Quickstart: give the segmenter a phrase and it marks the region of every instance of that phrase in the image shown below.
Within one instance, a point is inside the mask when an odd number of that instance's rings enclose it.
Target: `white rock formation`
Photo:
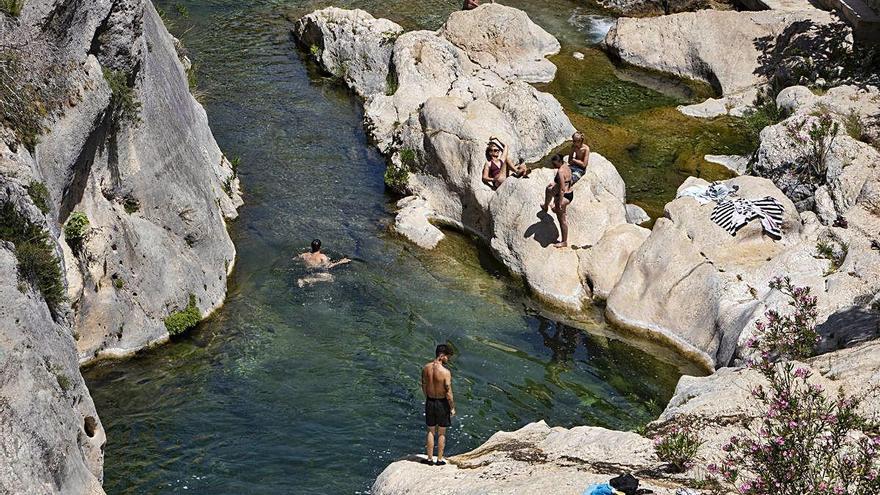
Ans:
[[[645,19],[620,18],[605,38],[605,46],[612,55],[629,64],[708,83],[723,97],[699,104],[680,108],[687,115],[709,117],[726,114],[741,116],[752,104],[759,89],[768,82],[776,67],[774,61],[768,59],[764,47],[769,47],[788,36],[801,35],[833,21],[829,13],[810,7],[805,10],[744,12],[706,10]]]
[[[37,98],[42,104],[33,136],[17,120],[4,118],[0,130],[0,203],[12,202],[46,230],[60,260],[71,310],[48,314],[45,302],[24,282],[16,284],[16,268],[7,244],[0,256],[4,296],[0,316],[0,365],[3,369],[0,392],[0,493],[100,493],[104,434],[76,365],[99,358],[125,355],[169,338],[163,321],[173,310],[185,308],[191,293],[204,316],[224,303],[227,276],[235,261],[235,251],[224,221],[234,217],[241,200],[237,177],[212,136],[205,111],[191,94],[176,45],[150,2],[144,0],[65,2],[58,0],[28,0],[16,21],[0,13],[0,44],[13,53],[20,66],[5,66],[4,91]],[[73,211],[87,215],[89,229],[79,249],[71,249],[61,232],[64,223]],[[39,211],[23,191],[31,183],[42,183],[48,191],[46,214]]]
[[[391,156],[391,165],[407,177],[406,189],[419,199],[402,200],[394,229],[426,249],[435,246],[443,234],[431,222],[454,226],[481,236],[513,273],[522,276],[539,299],[577,313],[592,294],[580,275],[578,251],[549,248],[560,236],[554,214],[541,212],[545,187],[554,180],[551,170],[538,170],[528,179],[509,179],[495,192],[481,182],[486,143],[494,135],[507,144],[512,158],[535,163],[570,137],[574,129],[559,103],[551,95],[537,91],[527,82],[552,81],[556,68],[544,57],[559,51],[559,42],[531,21],[523,11],[489,3],[471,11],[453,13],[439,32],[418,31],[401,34],[394,44],[390,65],[398,85],[393,95],[378,92],[365,96],[365,124],[381,151]],[[570,244],[587,249],[597,243],[607,229],[626,223],[625,185],[613,165],[598,154],[592,154],[588,175],[574,187],[575,199],[569,208]],[[308,15],[296,25],[315,22],[334,25],[312,31],[333,34],[325,46],[345,43],[359,31],[374,32],[375,27],[359,25],[358,29],[338,29],[352,14],[333,20],[338,11],[327,9]],[[387,48],[376,43],[372,50],[383,51]],[[359,23],[374,22],[361,15]],[[344,64],[345,60],[333,59],[332,64]],[[356,73],[345,80],[359,79]]]

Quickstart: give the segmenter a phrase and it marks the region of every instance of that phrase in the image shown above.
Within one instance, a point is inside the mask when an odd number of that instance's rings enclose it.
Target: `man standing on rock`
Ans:
[[[436,465],[445,465],[444,454],[446,429],[451,423],[451,417],[456,414],[454,400],[451,385],[451,372],[443,365],[449,361],[453,353],[451,347],[445,344],[441,344],[436,347],[435,359],[424,366],[421,375],[421,386],[426,398],[425,407],[425,415],[427,428],[426,443],[427,460],[422,462],[433,466],[433,455],[435,440],[437,434],[437,460]]]

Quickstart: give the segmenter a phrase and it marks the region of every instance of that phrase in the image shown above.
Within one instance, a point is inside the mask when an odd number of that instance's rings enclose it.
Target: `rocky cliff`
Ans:
[[[185,308],[204,316],[223,304],[227,277],[235,261],[235,251],[224,222],[234,217],[241,201],[234,169],[215,143],[203,108],[189,92],[187,59],[177,52],[181,45],[168,33],[151,2],[143,0],[101,0],[86,2],[29,0],[20,11],[0,10],[0,118],[0,186],[3,190],[4,225],[0,226],[4,289],[0,326],[3,427],[10,425],[10,435],[4,434],[4,463],[11,472],[0,471],[0,490],[15,493],[100,493],[103,431],[76,366],[98,358],[126,355],[170,337],[164,319]]]

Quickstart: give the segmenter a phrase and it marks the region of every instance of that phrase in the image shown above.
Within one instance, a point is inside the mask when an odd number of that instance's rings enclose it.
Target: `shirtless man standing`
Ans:
[[[447,344],[441,344],[436,347],[435,359],[424,366],[421,375],[421,386],[426,398],[425,413],[427,427],[426,444],[427,459],[424,463],[433,464],[433,457],[435,434],[439,434],[437,441],[437,460],[436,465],[445,465],[444,454],[446,429],[451,423],[451,419],[456,413],[451,384],[451,372],[444,367],[454,352]]]

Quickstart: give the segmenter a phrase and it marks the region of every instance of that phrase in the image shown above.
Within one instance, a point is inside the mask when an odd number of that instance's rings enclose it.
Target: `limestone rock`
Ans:
[[[482,68],[494,72],[506,80],[518,80],[533,83],[553,81],[557,68],[544,57],[560,52],[560,44],[555,38],[533,22],[524,11],[498,4],[487,3],[471,11],[460,11],[452,13],[438,34],[445,38],[468,54],[469,58]]]
[[[704,159],[709,162],[721,165],[730,171],[737,175],[743,175],[747,171],[750,158],[749,156],[732,155],[705,155]]]
[[[613,475],[606,474],[609,468],[617,472],[635,471],[661,464],[654,455],[652,441],[633,433],[613,431],[595,427],[550,428],[543,421],[530,424],[515,432],[498,432],[485,443],[473,451],[449,458],[450,464],[443,467],[430,467],[419,463],[417,457],[394,462],[380,474],[370,492],[376,495],[412,495],[433,492],[457,495],[480,493],[493,495],[508,494],[536,495],[540,494],[581,495],[587,486],[594,483],[607,483]],[[676,485],[667,481],[642,478],[640,487],[650,489],[659,495],[673,495]]]
[[[753,315],[756,304],[742,297],[743,292],[748,294],[744,275],[757,269],[792,245],[800,241],[800,219],[794,206],[770,181],[742,175],[725,183],[740,186],[740,197],[748,198],[774,197],[784,205],[783,240],[775,241],[765,235],[758,221],[753,221],[732,236],[709,219],[715,203],[700,205],[691,198],[679,198],[666,205],[665,218],[658,219],[650,235],[630,259],[619,281],[609,295],[606,313],[609,319],[616,324],[672,344],[711,367],[726,365],[735,353],[740,333],[745,323],[742,319]],[[708,185],[705,181],[690,178],[681,188],[696,184]],[[766,287],[766,280],[755,284]]]
[[[610,53],[624,62],[634,65],[708,83],[724,98],[720,100],[712,100],[700,106],[685,109],[686,113],[707,117],[726,113],[741,114],[757,94],[756,90],[775,76],[776,64],[761,47],[778,43],[784,46],[794,35],[808,36],[821,26],[832,22],[831,16],[826,12],[812,8],[802,11],[776,11],[744,12],[707,10],[642,19],[620,18],[605,38],[604,44]]]
[[[772,179],[796,204],[800,210],[816,210],[826,225],[845,214],[855,205],[858,196],[880,159],[880,152],[868,143],[860,141],[865,136],[851,136],[848,132],[855,132],[874,116],[880,114],[880,92],[875,88],[864,89],[854,86],[841,86],[832,89],[820,97],[811,94],[807,88],[791,87],[780,93],[776,103],[793,112],[788,118],[778,124],[766,127],[760,134],[761,141],[753,168],[756,174]],[[809,135],[810,129],[819,126],[822,118],[828,118],[837,128],[837,133],[822,140],[827,151],[820,160],[813,151],[813,140]]]
[[[299,19],[293,28],[295,36],[302,46],[318,59],[321,65],[335,76],[344,79],[348,85],[364,98],[377,94],[385,94],[388,89],[389,65],[395,40],[404,31],[399,25],[386,19],[377,19],[363,10],[348,10],[330,7],[309,14]]]
[[[18,287],[16,259],[12,243],[0,242],[0,301],[0,398],[0,493],[67,493],[102,494],[104,432],[89,393],[79,372],[78,361],[70,328],[66,322],[55,322],[43,298],[26,284],[24,292]]]
[[[581,267],[584,272],[583,276],[592,290],[594,299],[603,300],[607,299],[613,288],[617,285],[630,257],[641,245],[649,235],[651,230],[628,223],[619,225],[607,230],[595,246],[581,255]]]
[[[633,204],[626,204],[626,218],[628,223],[636,225],[640,225],[650,220],[652,220],[645,210],[637,205]]]
[[[395,219],[394,230],[419,246],[424,249],[432,249],[445,237],[442,231],[429,222],[434,213],[423,198],[411,196],[400,200],[397,204],[399,209]]]

